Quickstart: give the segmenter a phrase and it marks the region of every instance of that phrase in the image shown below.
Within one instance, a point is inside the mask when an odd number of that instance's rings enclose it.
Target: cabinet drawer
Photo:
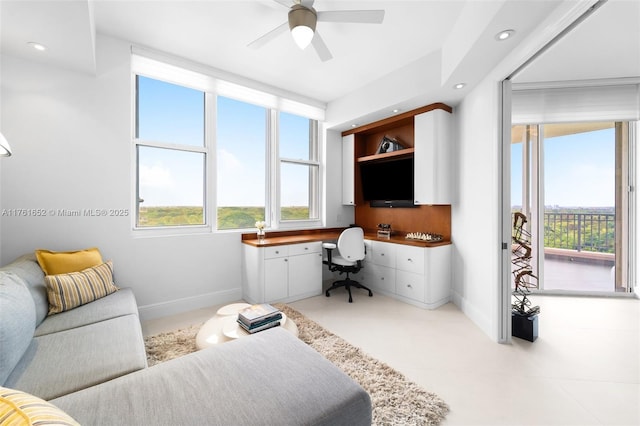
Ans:
[[[367,262],[372,262],[373,260],[373,242],[370,240],[366,240],[366,238],[364,242],[365,246],[365,259],[363,259]]]
[[[419,274],[424,274],[425,260],[425,249],[420,247],[406,246],[400,246],[397,247],[396,260],[396,264],[398,269]]]
[[[312,253],[320,253],[322,250],[322,242],[310,242],[312,243],[294,244],[288,246],[288,254],[291,256],[307,254]]]
[[[378,265],[394,268],[396,267],[396,244],[373,241],[372,248],[371,261]]]
[[[361,278],[364,285],[375,289],[385,291],[391,293],[395,293],[396,281],[396,273],[395,269],[369,263],[366,263],[363,270],[363,274]],[[354,279],[356,279],[357,275],[354,275]]]
[[[289,246],[287,245],[280,245],[282,246],[278,246],[266,247],[264,249],[264,258],[266,259],[282,257],[285,257],[289,255]]]
[[[424,275],[398,270],[396,276],[396,292],[398,295],[413,299],[421,302],[425,302],[425,288]]]

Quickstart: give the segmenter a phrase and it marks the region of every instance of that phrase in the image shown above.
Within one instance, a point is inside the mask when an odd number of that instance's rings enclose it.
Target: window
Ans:
[[[318,132],[318,120],[323,118],[324,111],[317,107],[217,79],[201,72],[135,54],[131,57],[135,82],[135,133],[133,139],[135,162],[135,229],[194,229],[197,233],[199,228],[224,230],[253,229],[256,221],[264,221],[270,229],[320,225],[320,170]]]
[[[264,221],[266,216],[265,210],[267,202],[266,166],[267,128],[268,109],[225,97],[217,96],[217,124],[216,128],[217,138],[217,229],[253,228],[256,221]]]
[[[136,81],[136,130],[137,180],[136,190],[137,196],[136,227],[156,227],[198,225],[205,225],[205,179],[206,157],[204,115],[205,105],[203,92],[138,75]]]
[[[319,215],[318,210],[318,190],[319,168],[317,142],[317,127],[315,121],[288,113],[280,112],[279,117],[279,145],[280,167],[280,219],[284,221],[318,219]]]

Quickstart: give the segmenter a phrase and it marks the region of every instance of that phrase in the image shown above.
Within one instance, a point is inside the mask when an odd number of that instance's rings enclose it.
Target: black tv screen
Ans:
[[[360,171],[364,201],[370,201],[372,206],[384,206],[388,207],[399,206],[413,206],[414,194],[414,161],[412,157],[408,158],[378,162],[360,163]]]

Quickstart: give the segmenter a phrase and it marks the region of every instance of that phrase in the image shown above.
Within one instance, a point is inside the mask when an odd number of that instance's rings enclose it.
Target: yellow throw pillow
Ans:
[[[52,404],[39,398],[21,391],[0,387],[0,425],[32,425],[79,426],[79,423],[61,410]]]
[[[80,271],[66,274],[50,275],[45,276],[45,281],[49,303],[49,315],[66,311],[106,296],[118,290],[113,281],[113,266],[112,261],[107,261],[106,263]]]
[[[55,275],[81,271],[87,268],[99,265],[103,263],[102,257],[98,248],[90,248],[84,250],[65,252],[57,252],[46,250],[36,250],[35,253],[40,266],[46,275]]]

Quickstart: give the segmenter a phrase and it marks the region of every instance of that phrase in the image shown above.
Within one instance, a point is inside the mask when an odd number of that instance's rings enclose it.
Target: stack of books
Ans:
[[[280,325],[283,317],[281,311],[268,304],[255,304],[239,312],[237,321],[244,330],[251,334]]]

